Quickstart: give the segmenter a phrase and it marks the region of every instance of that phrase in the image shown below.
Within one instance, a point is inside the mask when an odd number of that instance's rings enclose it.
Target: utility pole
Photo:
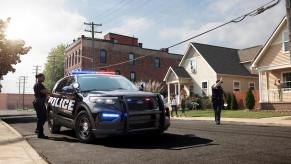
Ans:
[[[91,29],[90,30],[86,30],[85,28],[85,32],[91,32],[92,38],[91,37],[92,41],[91,52],[91,56],[93,60],[92,65],[92,70],[95,71],[96,69],[96,60],[94,41],[94,34],[97,33],[103,33],[100,31],[95,31],[94,27],[97,26],[102,26],[102,24],[94,24],[94,22],[88,23],[84,22],[84,25],[90,26]]]
[[[40,65],[34,65],[33,68],[33,72],[36,76],[38,74],[41,67]],[[37,79],[34,81],[37,82]]]
[[[25,93],[25,89],[27,81],[28,76],[27,78],[27,76],[20,76],[19,79],[19,96],[20,94],[20,89],[21,83],[23,87],[22,90],[23,88],[22,99],[22,107],[24,111],[24,103]]]

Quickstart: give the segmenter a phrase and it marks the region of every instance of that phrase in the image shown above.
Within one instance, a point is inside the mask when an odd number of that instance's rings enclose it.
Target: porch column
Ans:
[[[175,84],[175,89],[174,94],[177,95],[177,84],[175,82],[174,86]]]
[[[178,94],[177,99],[178,99],[177,103],[180,104],[180,98],[181,92],[180,94],[181,88],[180,82],[178,82]]]
[[[168,98],[167,96],[168,102],[167,100],[169,107],[170,105],[170,83],[167,84],[168,92]]]
[[[262,100],[263,97],[262,95],[263,93],[262,88],[263,90],[262,83],[262,72],[261,71],[257,72],[259,73],[259,98],[260,98],[259,102],[263,102],[263,98]]]

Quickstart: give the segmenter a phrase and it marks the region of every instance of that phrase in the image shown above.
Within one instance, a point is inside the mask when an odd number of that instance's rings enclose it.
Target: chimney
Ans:
[[[286,13],[288,25],[289,35],[289,50],[291,50],[291,0],[285,0],[286,4]]]
[[[143,46],[143,44],[142,43],[138,43],[138,45],[141,49]]]
[[[169,50],[168,48],[167,48],[161,48],[160,51],[167,52],[168,54]]]

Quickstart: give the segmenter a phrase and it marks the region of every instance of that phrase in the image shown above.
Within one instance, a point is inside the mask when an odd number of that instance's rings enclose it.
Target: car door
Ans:
[[[61,98],[59,108],[60,112],[62,112],[62,114],[72,119],[73,118],[73,114],[72,113],[75,107],[76,97],[75,91],[74,91],[72,86],[75,81],[75,77],[73,76],[69,76],[64,83],[62,90]],[[70,89],[66,91],[64,90],[63,89],[65,87],[69,87]]]

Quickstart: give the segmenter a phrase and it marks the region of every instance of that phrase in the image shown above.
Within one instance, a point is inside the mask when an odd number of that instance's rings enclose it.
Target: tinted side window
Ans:
[[[65,78],[59,82],[58,85],[55,90],[56,93],[61,93],[62,92],[62,88],[67,85],[68,78]]]

